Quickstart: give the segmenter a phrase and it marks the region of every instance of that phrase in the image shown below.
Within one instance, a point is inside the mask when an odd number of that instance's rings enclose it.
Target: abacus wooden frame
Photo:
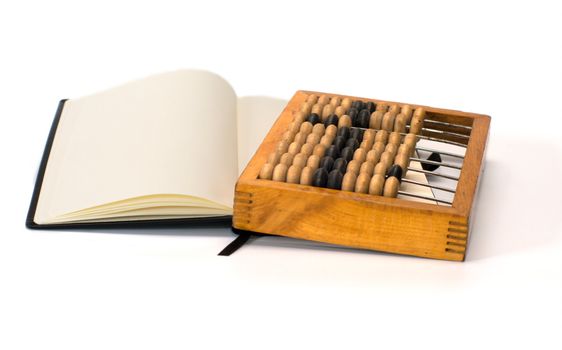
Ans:
[[[399,103],[395,102],[308,91],[297,91],[284,109],[238,180],[235,191],[233,225],[237,229],[330,243],[352,247],[445,260],[464,261],[472,219],[471,213],[476,199],[480,175],[482,170],[490,120],[490,116],[409,104],[413,107],[424,107],[427,112],[427,118],[472,127],[468,141],[465,156],[452,206],[442,206],[386,197],[258,179],[258,174],[291,122],[293,113],[298,110],[309,94],[346,97],[379,103]]]

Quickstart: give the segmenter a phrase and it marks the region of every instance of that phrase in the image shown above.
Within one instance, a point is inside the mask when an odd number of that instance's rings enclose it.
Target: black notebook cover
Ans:
[[[140,228],[147,227],[170,226],[216,226],[231,227],[232,216],[209,217],[174,219],[141,220],[113,222],[77,223],[73,223],[51,224],[41,225],[34,222],[34,218],[41,189],[52,146],[61,116],[66,100],[60,100],[49,134],[41,161],[31,201],[26,220],[26,227],[33,229],[48,229],[71,228],[124,228],[135,227]]]

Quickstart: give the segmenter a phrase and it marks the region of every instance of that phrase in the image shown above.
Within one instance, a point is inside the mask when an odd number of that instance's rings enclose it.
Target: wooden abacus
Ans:
[[[238,180],[235,191],[233,227],[239,230],[278,235],[374,250],[432,258],[460,261],[464,260],[472,218],[471,211],[475,202],[490,122],[490,116],[422,106],[306,91],[298,91],[289,102]],[[447,200],[406,190],[407,185],[452,192],[455,198]],[[464,155],[418,146],[419,139],[455,146],[464,150]],[[447,188],[412,179],[416,173],[424,178],[440,177],[455,180],[456,188]],[[445,167],[458,170],[459,176],[435,173],[437,167]],[[442,161],[441,155],[458,159],[463,164]],[[427,160],[417,155],[419,151],[433,152]]]

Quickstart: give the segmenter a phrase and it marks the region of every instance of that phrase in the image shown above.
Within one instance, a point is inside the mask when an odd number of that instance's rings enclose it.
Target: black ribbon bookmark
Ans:
[[[241,247],[248,242],[248,240],[252,237],[252,233],[242,232],[237,232],[238,236],[221,251],[218,255],[221,256],[229,256],[235,252]]]

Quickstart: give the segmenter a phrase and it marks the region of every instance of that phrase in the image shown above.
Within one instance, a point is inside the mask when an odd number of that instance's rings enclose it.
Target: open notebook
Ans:
[[[153,76],[86,97],[61,101],[46,147],[27,219],[28,228],[57,227],[61,225],[177,221],[204,219],[230,220],[236,180],[285,105],[286,101],[263,97],[237,97],[233,89],[224,79],[210,72],[194,70],[182,70]]]

